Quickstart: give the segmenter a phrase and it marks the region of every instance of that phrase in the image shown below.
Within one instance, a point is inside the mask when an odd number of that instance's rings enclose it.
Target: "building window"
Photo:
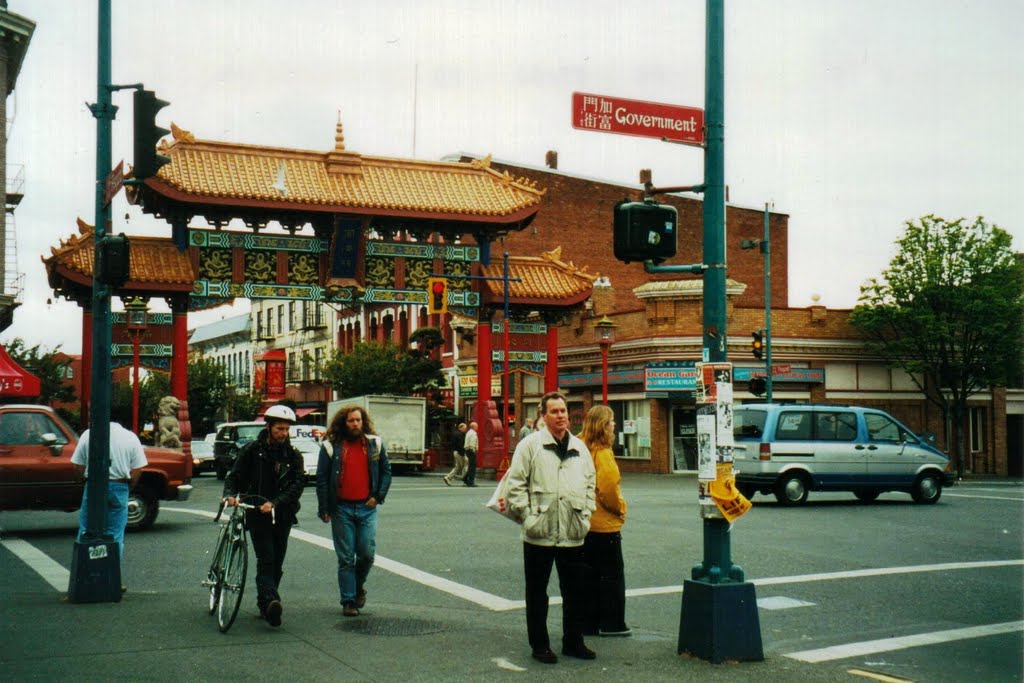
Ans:
[[[257,339],[264,339],[263,319],[263,315],[262,311],[256,311],[256,335]]]
[[[288,381],[293,382],[298,381],[299,377],[299,370],[297,362],[297,353],[293,351],[288,353],[288,364],[287,373]]]
[[[289,313],[288,317],[289,321],[289,330],[296,330],[296,309],[295,300],[288,303],[289,309]]]
[[[613,449],[616,457],[630,459],[651,459],[651,432],[650,405],[647,399],[640,400],[610,401],[609,406],[615,415],[616,429],[616,437]]]
[[[285,306],[286,305],[282,304],[277,307],[277,324],[279,333],[285,332],[284,321],[284,314]]]
[[[323,361],[323,347],[318,347],[314,349],[314,379],[318,381],[321,380],[321,368]]]
[[[983,451],[985,442],[984,435],[986,421],[985,416],[986,409],[983,407],[970,407],[970,449],[972,453]]]

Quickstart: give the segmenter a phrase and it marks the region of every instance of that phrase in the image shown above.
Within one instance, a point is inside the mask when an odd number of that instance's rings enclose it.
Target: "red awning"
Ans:
[[[282,349],[271,349],[254,355],[254,361],[266,361],[270,360],[281,361],[286,361],[285,351]]]
[[[296,408],[296,414],[297,418],[301,418],[311,413],[316,411],[316,408],[304,407],[306,408]]]
[[[0,346],[0,396],[19,397],[38,397],[40,393],[40,379],[28,372],[10,357],[4,347]]]

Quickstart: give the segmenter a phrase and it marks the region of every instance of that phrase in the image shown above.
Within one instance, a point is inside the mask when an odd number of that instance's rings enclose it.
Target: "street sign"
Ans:
[[[572,93],[572,127],[578,129],[647,137],[700,146],[704,143],[704,110],[696,108],[576,92]]]
[[[124,163],[122,159],[118,164],[108,175],[105,181],[103,206],[105,207],[109,205],[112,199],[120,190],[124,182]]]
[[[781,375],[788,374],[792,372],[792,366],[788,364],[782,365],[773,365],[771,369],[773,375]]]

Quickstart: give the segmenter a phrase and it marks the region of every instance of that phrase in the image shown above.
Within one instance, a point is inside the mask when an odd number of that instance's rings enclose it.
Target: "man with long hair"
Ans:
[[[562,636],[562,654],[585,660],[593,659],[597,655],[584,644],[584,596],[582,592],[585,569],[582,546],[590,525],[590,516],[594,509],[595,473],[591,454],[584,443],[568,431],[569,422],[565,396],[551,391],[541,398],[541,410],[545,425],[544,429],[520,442],[517,446],[509,469],[505,476],[509,477],[508,506],[514,519],[522,524],[527,630],[533,658],[547,664],[557,663],[557,655],[551,650],[546,621],[549,603],[547,591],[552,565],[556,567],[563,601]]]
[[[350,405],[343,407],[335,414],[321,443],[317,474],[318,515],[324,523],[331,522],[333,541],[338,560],[338,581],[344,617],[358,616],[366,601],[365,581],[375,558],[377,505],[383,504],[391,483],[391,468],[382,440],[375,432],[370,416],[362,407]]]
[[[621,543],[621,529],[625,520],[627,506],[621,492],[621,476],[612,450],[616,433],[613,411],[606,406],[598,405],[591,408],[586,415],[580,437],[591,452],[596,472],[595,509],[583,548],[587,567],[584,633],[606,636],[628,636],[631,632],[625,621],[625,591],[624,566]]]

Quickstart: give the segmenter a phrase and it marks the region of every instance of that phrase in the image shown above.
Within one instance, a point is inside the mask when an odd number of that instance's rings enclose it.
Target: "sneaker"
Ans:
[[[447,477],[443,477],[443,480],[446,485],[450,487],[451,486],[452,486],[451,482]]]
[[[596,653],[588,648],[585,644],[581,643],[574,647],[569,647],[563,646],[562,651],[563,655],[585,660],[592,660],[596,658]]]
[[[354,617],[359,616],[360,613],[358,608],[352,603],[347,603],[343,608],[343,616],[348,617]]]
[[[600,637],[627,637],[631,635],[631,630],[628,626],[624,625],[614,629],[601,629],[599,633]]]
[[[355,603],[355,607],[360,609],[364,607],[366,603],[366,589],[358,589]]]
[[[549,648],[541,650],[534,650],[531,656],[536,660],[546,664],[555,664],[558,660],[557,655]]]
[[[266,611],[266,618],[269,624],[274,627],[280,626],[282,621],[281,618],[283,610],[282,603],[278,600],[273,600],[268,604]]]

